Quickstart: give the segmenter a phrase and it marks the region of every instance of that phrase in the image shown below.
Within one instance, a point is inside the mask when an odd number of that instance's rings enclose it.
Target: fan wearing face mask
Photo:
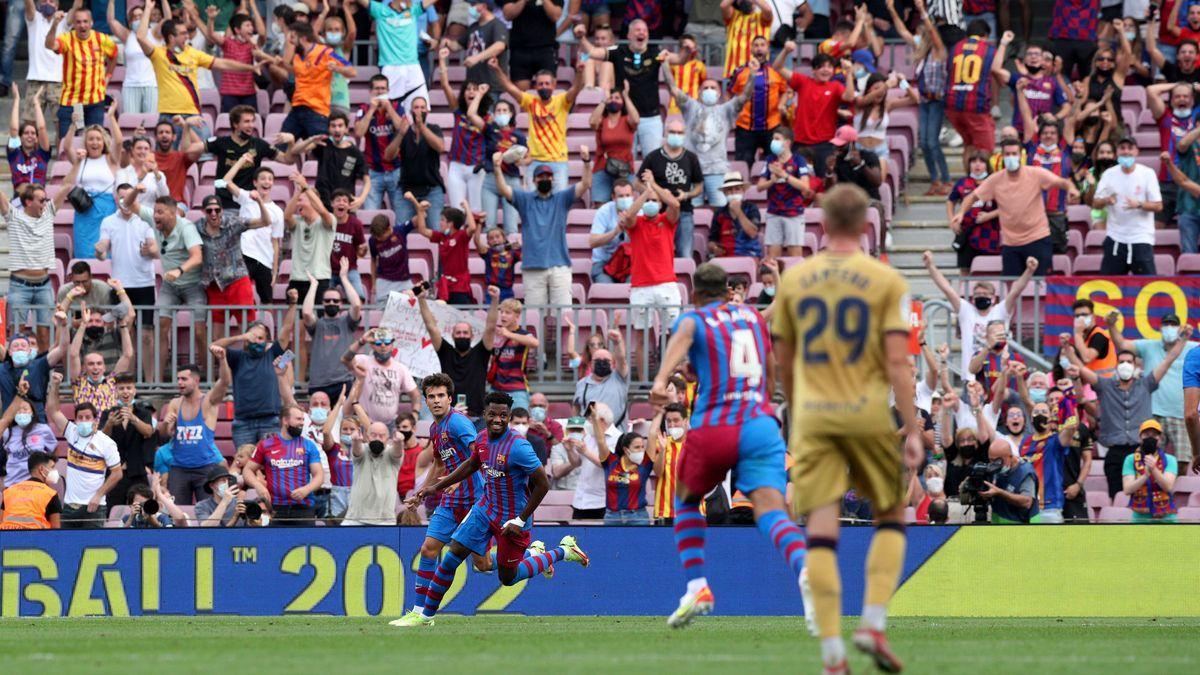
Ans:
[[[393,437],[384,423],[370,421],[361,405],[352,405],[361,428],[367,429],[365,435],[350,434],[351,449],[354,477],[349,497],[349,506],[342,525],[395,525],[398,494],[396,488],[398,477],[406,454],[404,442]]]
[[[7,488],[3,493],[3,499],[0,505],[0,530],[58,529],[61,524],[62,502],[54,486],[60,481],[60,475],[55,466],[56,460],[52,454],[41,452],[32,452],[26,463],[28,478]]]
[[[1176,509],[1173,497],[1175,480],[1178,475],[1178,466],[1176,458],[1165,451],[1163,444],[1163,430],[1161,425],[1153,419],[1148,419],[1139,426],[1139,446],[1123,460],[1122,473],[1123,492],[1130,496],[1130,507],[1133,512],[1132,523],[1154,522],[1171,523],[1177,522]]]
[[[688,430],[687,409],[680,403],[672,403],[665,406],[652,421],[647,446],[657,449],[653,460],[654,475],[658,477],[655,488],[653,514],[655,524],[672,525],[675,518],[676,464]]]
[[[1019,451],[1022,458],[1030,462],[1038,478],[1038,505],[1041,510],[1031,521],[1037,523],[1062,523],[1064,501],[1063,486],[1064,464],[1074,433],[1078,417],[1071,417],[1066,424],[1058,425],[1057,412],[1044,401],[1031,406],[1031,422],[1034,432],[1022,440]]]
[[[729,166],[727,159],[726,143],[738,114],[750,93],[750,88],[744,88],[731,99],[723,101],[720,84],[715,79],[704,79],[696,95],[689,95],[678,86],[671,67],[664,64],[662,71],[671,93],[672,99],[681,109],[686,130],[684,147],[697,155],[703,175],[703,194],[695,198],[694,205],[701,206],[701,198],[711,206],[720,207],[727,203],[723,188]]]
[[[4,465],[5,475],[0,488],[11,487],[30,478],[27,467],[27,460],[36,452],[54,453],[57,445],[57,439],[52,429],[46,424],[36,421],[33,404],[21,395],[17,395],[0,418],[0,453],[7,457]],[[27,394],[27,385],[23,388]]]
[[[1119,314],[1112,312],[1106,316],[1106,323],[1114,344],[1118,350],[1127,349],[1135,352],[1142,362],[1144,370],[1152,370],[1165,360],[1167,355],[1178,342],[1183,342],[1183,351],[1169,367],[1160,384],[1151,397],[1154,419],[1163,426],[1162,442],[1164,446],[1169,445],[1179,463],[1179,475],[1188,475],[1193,456],[1193,448],[1185,428],[1184,371],[1186,357],[1198,344],[1183,338],[1180,317],[1174,313],[1163,316],[1159,326],[1160,339],[1147,338],[1128,341],[1123,338],[1118,324]]]
[[[50,386],[47,393],[46,415],[51,427],[67,442],[67,482],[64,496],[63,519],[69,528],[100,528],[107,516],[106,496],[123,477],[124,471],[116,443],[99,429],[99,413],[92,403],[76,404],[74,412],[75,421],[69,421],[61,411],[57,393],[62,383],[62,373],[55,372],[51,376]]]
[[[605,480],[605,507],[604,524],[609,525],[650,525],[650,518],[647,512],[646,486],[658,452],[647,452],[646,439],[635,432],[626,432],[619,437],[615,446],[611,451],[603,437],[598,435],[595,452],[586,446],[582,456],[590,462],[603,468]]]
[[[658,178],[653,170],[645,168],[640,177],[645,188],[622,218],[622,225],[629,234],[632,251],[632,268],[630,278],[630,305],[636,308],[649,306],[661,308],[658,318],[666,326],[679,316],[682,299],[675,277],[673,264],[681,220],[680,201],[671,189],[658,183]],[[635,309],[632,320],[634,331],[634,362],[639,364],[644,332],[652,326],[651,309]],[[652,156],[643,166],[651,162]]]
[[[1116,377],[1102,378],[1094,370],[1084,365],[1073,347],[1064,348],[1064,354],[1073,365],[1079,368],[1081,381],[1093,387],[1099,399],[1099,431],[1096,441],[1109,448],[1103,462],[1110,498],[1123,490],[1122,472],[1125,459],[1138,448],[1142,441],[1136,420],[1152,420],[1151,396],[1159,387],[1174,361],[1179,357],[1192,334],[1192,326],[1182,326],[1179,338],[1167,352],[1165,358],[1149,372],[1138,373],[1135,363],[1136,352],[1123,350],[1117,354]]]
[[[914,473],[912,477],[912,485],[910,485],[911,504],[915,507],[915,516],[917,524],[928,524],[930,520],[930,507],[935,502],[946,503],[945,480],[942,468],[939,464],[928,464],[924,471],[924,487],[922,488]]]

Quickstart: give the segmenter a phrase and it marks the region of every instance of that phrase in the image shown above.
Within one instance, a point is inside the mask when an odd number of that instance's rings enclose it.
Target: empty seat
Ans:
[[[1129,508],[1116,507],[1115,506],[1101,508],[1097,518],[1099,522],[1118,523],[1129,523],[1132,517],[1132,512]]]

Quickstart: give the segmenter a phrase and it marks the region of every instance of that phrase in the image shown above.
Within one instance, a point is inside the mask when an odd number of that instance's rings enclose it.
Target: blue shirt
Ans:
[[[604,235],[616,229],[619,221],[619,213],[614,202],[609,202],[600,207],[596,212],[590,232],[593,235]],[[593,263],[607,263],[612,257],[616,250],[626,238],[625,234],[621,234],[605,245],[593,249],[592,259]]]
[[[154,461],[154,470],[158,475],[166,475],[174,464],[171,442],[162,445],[157,449]]]
[[[498,440],[492,440],[486,427],[478,435],[472,452],[480,456],[482,472],[484,476],[484,494],[475,507],[481,509],[491,521],[501,524],[520,515],[525,507],[528,497],[527,491],[528,477],[542,466],[530,443],[509,429]],[[529,529],[532,523],[527,523],[525,529]]]
[[[376,31],[380,49],[379,66],[396,66],[419,65],[417,47],[421,28],[419,20],[424,11],[421,0],[414,0],[409,8],[401,12],[395,10],[386,2],[372,1],[369,6],[369,13],[378,26]]]
[[[51,369],[46,356],[42,355],[32,360],[25,367],[17,367],[7,360],[0,364],[0,409],[7,410],[16,396],[17,386],[22,376],[29,382],[29,399],[33,405],[36,421],[46,423],[45,403],[50,371]]]
[[[282,404],[278,389],[273,361],[285,352],[278,343],[274,342],[266,345],[266,350],[262,356],[254,357],[244,350],[231,348],[227,349],[226,356],[233,376],[234,419],[246,419],[278,416]]]
[[[571,263],[566,242],[567,215],[575,199],[575,187],[569,187],[553,193],[548,197],[540,197],[534,191],[514,189],[511,202],[517,210],[521,220],[523,256],[523,270],[542,270],[561,266],[570,267]]]
[[[1186,359],[1198,344],[1189,341],[1185,346],[1183,355],[1172,363],[1152,395],[1152,411],[1154,415],[1163,417],[1184,418],[1183,377]],[[1139,339],[1134,342],[1135,350],[1143,362],[1143,371],[1149,373],[1165,360],[1167,351],[1161,340],[1147,339]]]
[[[1182,373],[1182,388],[1200,388],[1200,350],[1193,349],[1185,355]]]

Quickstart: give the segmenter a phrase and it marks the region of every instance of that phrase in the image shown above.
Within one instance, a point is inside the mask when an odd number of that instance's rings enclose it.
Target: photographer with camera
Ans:
[[[156,480],[149,484],[135,484],[128,491],[131,512],[122,518],[123,527],[134,529],[184,527],[188,526],[188,516],[176,505],[169,492],[161,489],[159,482]]]
[[[989,445],[988,463],[977,462],[972,468],[969,476],[960,489],[960,493],[965,497],[970,493],[974,507],[977,523],[986,520],[987,506],[992,508],[991,522],[995,524],[1028,524],[1039,512],[1037,497],[1039,493],[1039,483],[1036,472],[1029,462],[1014,455],[1009,444],[998,438]]]
[[[195,515],[201,527],[229,527],[238,525],[240,518],[247,516],[246,504],[242,502],[236,479],[225,467],[219,465],[211,468],[206,478],[204,489],[211,496],[195,504]]]

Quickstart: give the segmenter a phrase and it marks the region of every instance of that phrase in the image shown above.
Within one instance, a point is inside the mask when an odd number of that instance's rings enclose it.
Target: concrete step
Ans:
[[[923,253],[926,247],[909,247],[904,250],[897,251],[893,249],[888,254],[890,264],[897,269],[908,269],[919,270],[924,273]],[[934,262],[940,269],[953,269],[957,263],[956,253],[948,249],[934,251]]]
[[[933,250],[948,249],[954,237],[947,227],[935,228],[917,228],[893,227],[891,231],[893,244],[889,251],[894,251],[915,248],[923,250],[927,248]]]

